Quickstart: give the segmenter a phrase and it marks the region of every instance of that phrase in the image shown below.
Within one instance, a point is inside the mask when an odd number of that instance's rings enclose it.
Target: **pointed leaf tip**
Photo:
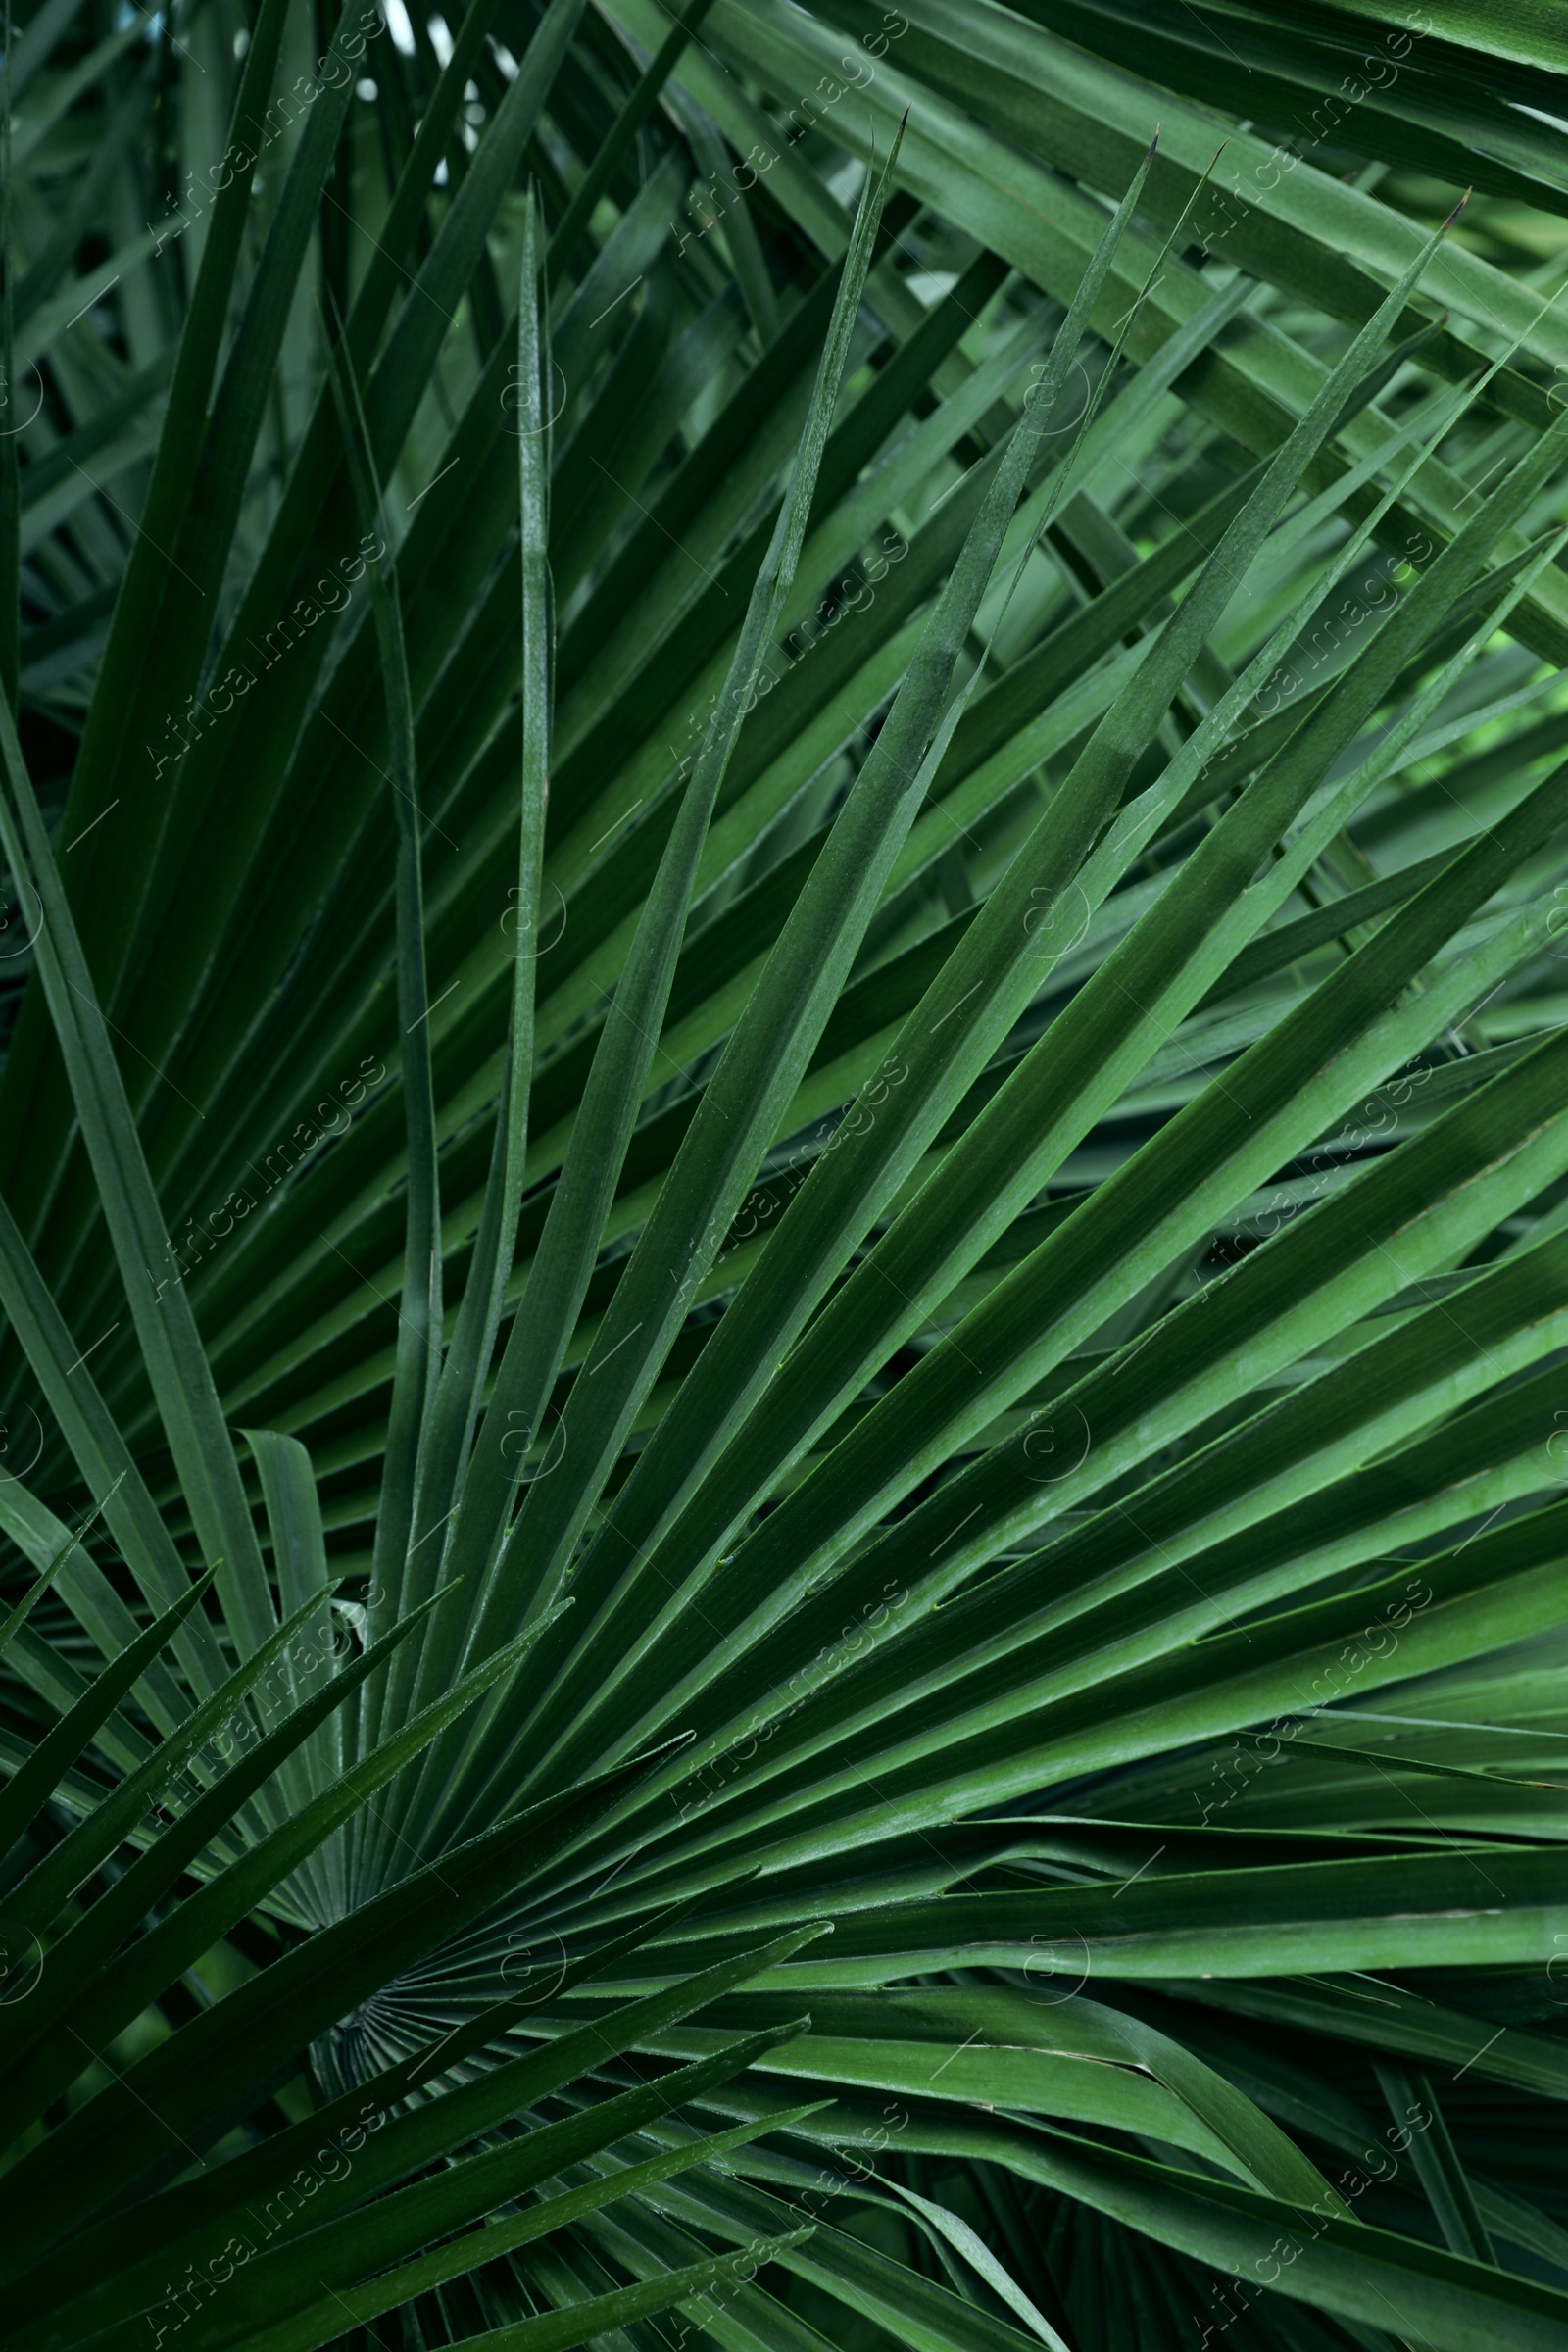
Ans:
[[[1443,228],[1444,233],[1452,226],[1468,203],[1473,192],[1473,188],[1467,187],[1444,223]]]

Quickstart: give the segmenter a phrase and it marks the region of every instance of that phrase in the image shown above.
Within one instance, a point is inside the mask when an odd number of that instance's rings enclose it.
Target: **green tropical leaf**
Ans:
[[[1102,2352],[1568,2345],[1565,1557],[1568,1553],[1568,657],[1564,35],[1548,14],[1473,0],[478,0],[466,10],[47,0],[6,30],[0,150],[0,2059],[7,2322],[22,2352],[152,2342],[406,2352],[464,2342],[735,2352]]]

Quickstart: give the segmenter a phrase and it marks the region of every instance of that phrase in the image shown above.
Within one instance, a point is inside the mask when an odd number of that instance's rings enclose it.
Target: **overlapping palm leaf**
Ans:
[[[11,984],[0,1219],[9,1572],[4,1679],[8,2309],[18,2344],[756,2344],[1568,2345],[1562,1847],[1568,923],[1559,82],[1554,37],[1490,11],[1117,7],[612,0],[311,22],[275,0],[144,22],[51,0],[12,44],[3,601],[22,623],[0,737]]]

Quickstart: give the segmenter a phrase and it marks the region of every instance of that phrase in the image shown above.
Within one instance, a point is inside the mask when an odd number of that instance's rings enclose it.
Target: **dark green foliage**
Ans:
[[[9,42],[0,477],[0,2081],[6,2340],[18,2352],[495,2346],[751,2352],[1568,2349],[1568,624],[1563,34],[1517,6],[1037,0],[474,0],[464,18],[204,0],[187,15],[48,0]]]

